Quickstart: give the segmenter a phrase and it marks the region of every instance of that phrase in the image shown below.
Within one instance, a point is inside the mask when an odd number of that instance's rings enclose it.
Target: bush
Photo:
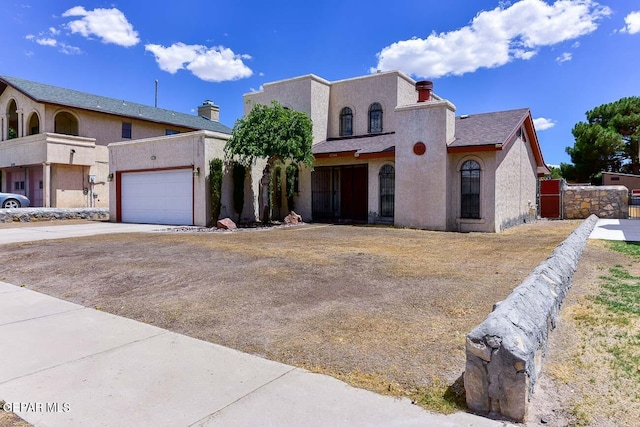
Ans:
[[[294,204],[294,195],[297,190],[298,169],[297,165],[293,164],[289,164],[286,169],[286,191],[288,207],[289,211],[293,211],[295,207]]]
[[[282,169],[279,165],[274,168],[273,185],[272,199],[273,201],[272,206],[276,206],[280,210],[282,203]]]
[[[245,180],[246,170],[245,166],[239,163],[234,163],[232,172],[233,178],[233,204],[234,210],[238,216],[238,221],[240,221],[241,215],[243,210],[244,202],[244,184]]]
[[[209,165],[209,181],[210,199],[212,222],[215,222],[219,218],[221,209],[221,195],[223,175],[223,161],[218,158],[210,160]]]

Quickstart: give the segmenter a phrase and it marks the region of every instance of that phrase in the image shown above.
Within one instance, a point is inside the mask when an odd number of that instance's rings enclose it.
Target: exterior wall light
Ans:
[[[154,155],[153,155],[149,158],[152,160],[156,160],[156,156]]]
[[[114,174],[113,173],[109,173],[111,174],[108,174],[107,179],[108,182],[112,182],[114,178]]]
[[[193,169],[193,175],[194,177],[198,177],[200,174],[200,169],[201,168],[197,167]]]

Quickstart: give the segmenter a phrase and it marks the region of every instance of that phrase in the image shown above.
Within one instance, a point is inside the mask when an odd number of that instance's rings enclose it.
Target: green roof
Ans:
[[[0,76],[0,94],[5,90],[4,84],[9,85],[38,102],[56,104],[76,108],[161,123],[198,130],[208,130],[227,134],[231,134],[231,128],[220,123],[200,116],[187,114],[150,106],[86,93],[7,76]]]

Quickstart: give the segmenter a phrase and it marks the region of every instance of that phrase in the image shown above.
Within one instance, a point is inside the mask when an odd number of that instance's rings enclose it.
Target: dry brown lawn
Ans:
[[[541,221],[512,228],[499,234],[470,233],[465,234],[376,227],[313,225],[249,232],[124,234],[24,243],[0,246],[0,280],[126,317],[289,364],[333,375],[350,383],[384,393],[409,396],[422,405],[444,411],[456,408],[451,387],[465,370],[464,336],[490,312],[494,303],[504,298],[581,223],[577,221]]]

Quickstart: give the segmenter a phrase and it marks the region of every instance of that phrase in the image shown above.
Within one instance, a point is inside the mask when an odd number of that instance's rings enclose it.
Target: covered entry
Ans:
[[[342,222],[367,222],[368,218],[368,164],[360,165],[334,166],[316,167],[312,174],[312,211],[313,219],[317,221]]]
[[[123,222],[177,225],[193,225],[193,177],[192,166],[186,168],[154,171],[132,172],[124,172],[119,174],[118,185],[119,201],[118,205],[120,209],[118,219]]]

